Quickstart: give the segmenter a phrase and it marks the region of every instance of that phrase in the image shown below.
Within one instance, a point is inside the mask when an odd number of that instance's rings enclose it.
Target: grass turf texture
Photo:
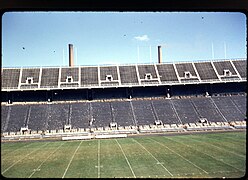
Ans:
[[[1,174],[6,177],[15,177],[19,178],[24,177],[71,178],[77,177],[92,178],[116,177],[143,178],[147,177],[156,178],[176,178],[181,177],[185,178],[196,177],[241,177],[245,175],[246,157],[246,131],[242,132],[233,132],[168,136],[151,136],[130,138],[118,139],[100,139],[79,141],[31,142],[1,143]]]

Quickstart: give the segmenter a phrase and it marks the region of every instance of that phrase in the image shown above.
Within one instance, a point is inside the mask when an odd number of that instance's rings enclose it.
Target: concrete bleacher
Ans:
[[[137,85],[139,83],[138,80],[136,69],[136,67],[134,66],[119,66],[120,78],[122,86],[123,85],[132,85],[130,84]]]
[[[113,86],[118,85],[119,83],[118,79],[119,80],[118,76],[117,67],[115,66],[108,66],[104,67],[100,67],[100,77],[101,85],[104,86],[108,85]]]
[[[98,78],[98,68],[96,67],[81,67],[81,86],[97,86],[99,85]]]
[[[132,111],[131,106],[129,101],[114,101],[112,102],[111,102],[113,113],[113,118],[115,122],[116,122],[118,126],[126,126],[135,125],[135,122]]]
[[[47,114],[48,112],[47,129],[52,130],[59,130],[64,128],[64,125],[66,125],[68,121],[69,104],[51,104],[49,106],[48,104]]]
[[[200,118],[206,118],[208,121],[213,122],[221,122],[225,121],[224,119],[213,104],[210,98],[210,97],[200,97],[196,98],[191,98],[191,101],[199,115]]]
[[[90,103],[72,103],[71,106],[72,111],[71,114],[71,119],[70,117],[71,124],[73,129],[87,128],[89,127],[89,123],[91,119],[90,110]]]
[[[235,65],[235,66],[242,79],[246,79],[247,77],[247,61],[237,60],[231,62]]]
[[[42,74],[40,87],[50,88],[54,88],[58,87],[58,82],[59,72],[59,68],[43,68],[42,70]]]
[[[194,108],[194,107],[190,101],[190,99],[173,99],[172,102],[173,103],[175,108],[177,112],[179,117],[183,124],[188,123],[194,123],[199,121],[199,116]]]
[[[236,106],[241,112],[242,114],[246,115],[247,111],[246,106],[247,108],[247,100],[245,95],[237,95],[239,96],[235,95],[237,96],[232,96],[230,97],[233,102]]]
[[[111,103],[109,102],[93,102],[91,103],[92,107],[93,125],[93,127],[108,127],[113,120],[112,114]]]
[[[246,95],[233,95],[231,96],[207,97],[198,97],[166,99],[162,98],[150,99],[135,99],[128,101],[113,100],[106,102],[102,101],[82,102],[75,102],[71,103],[67,102],[47,104],[31,104],[21,105],[17,104],[9,105],[2,105],[1,116],[2,133],[10,132],[15,134],[20,133],[20,129],[24,127],[28,127],[32,134],[43,132],[50,134],[65,132],[64,125],[71,125],[71,129],[66,132],[84,133],[92,131],[99,133],[136,133],[138,127],[143,132],[164,132],[190,130],[211,130],[235,128],[235,126],[230,127],[229,122],[242,121],[246,118],[243,112],[246,111]],[[117,122],[117,127],[113,128],[110,127],[110,123]],[[236,128],[243,128],[245,124],[236,124]],[[205,119],[208,121],[203,123],[198,120]],[[155,121],[161,121],[163,123],[156,125]],[[180,126],[181,123],[185,127]]]
[[[26,124],[27,113],[29,106],[25,105],[14,105],[16,106],[11,106],[11,111],[8,124],[6,131],[7,132],[15,132],[20,131],[21,127],[24,127]]]
[[[179,124],[180,122],[174,111],[170,100],[168,99],[165,99],[161,100],[152,100],[153,104],[154,107],[157,113],[158,119],[162,121],[164,125],[165,124]]]
[[[60,86],[61,87],[79,87],[79,68],[61,68]]]
[[[3,90],[4,88],[9,89],[16,89],[18,88],[20,73],[20,69],[3,69],[2,71],[1,80]]]
[[[158,64],[156,65],[159,73],[161,82],[165,83],[166,82],[170,82],[174,83],[179,81],[178,80],[175,70],[173,66],[173,64]]]
[[[192,81],[199,82],[199,80],[195,71],[192,63],[178,63],[176,64],[175,64],[179,77],[181,81],[181,82],[185,82]]]
[[[213,67],[211,63],[209,62],[198,62],[193,64],[195,65],[195,66],[201,79],[201,80],[205,81],[203,80],[213,80],[218,81],[218,76],[217,76]]]
[[[216,60],[208,62],[183,62],[160,64],[155,63],[151,64],[110,65],[94,66],[62,67],[50,67],[6,68],[2,68],[2,91],[15,91],[16,89],[25,91],[28,90],[41,90],[66,88],[67,89],[85,89],[93,87],[97,88],[102,87],[140,87],[153,85],[184,84],[191,84],[218,82],[244,82],[246,79],[246,59],[238,60]]]
[[[232,101],[230,97],[228,96],[224,96],[222,97],[212,97],[213,100],[216,105],[228,122],[233,121],[237,121],[241,120],[245,118],[245,115],[241,113],[241,112]]]
[[[137,101],[132,101],[133,109],[136,118],[137,124],[138,125],[147,125],[154,124],[154,123],[156,119],[152,108],[151,101],[147,100],[135,100]]]
[[[29,107],[31,107],[30,115],[29,119],[28,128],[32,130],[39,130],[43,131],[47,130],[48,113],[48,109],[49,105],[45,104],[35,104]]]

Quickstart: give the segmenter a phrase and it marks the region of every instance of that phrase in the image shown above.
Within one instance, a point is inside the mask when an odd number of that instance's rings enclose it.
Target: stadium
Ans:
[[[1,68],[2,93],[1,110],[1,126],[2,160],[1,171],[2,175],[8,177],[63,177],[156,177],[165,178],[178,177],[237,177],[241,177],[245,175],[246,107],[247,59],[208,60],[204,61],[163,63],[161,46],[158,46],[158,63],[87,66],[74,66],[73,53],[73,45],[69,43],[69,67],[41,67]],[[56,164],[44,167],[48,173],[42,174],[42,168],[51,157],[58,149],[51,149],[53,145],[59,148],[67,142],[63,155],[70,154],[56,170]],[[80,170],[72,168],[75,157],[85,151],[89,152],[85,161],[74,163],[76,167],[92,166],[92,170]],[[40,151],[39,155],[44,159],[37,168],[27,163],[32,161],[29,157],[36,150]],[[119,164],[109,160],[111,155],[115,157],[121,155]],[[175,156],[175,160],[174,169],[169,165]],[[30,146],[29,153],[24,154],[24,148]],[[149,168],[145,165],[151,163],[157,164]],[[169,152],[158,152],[158,149],[164,149]],[[188,156],[185,152],[189,152],[193,157]],[[109,163],[104,165],[104,158]],[[88,160],[94,155],[96,159]],[[164,142],[163,137],[169,138]],[[11,157],[18,158],[11,161]],[[209,166],[215,170],[208,170]],[[54,161],[60,158],[55,156]],[[126,148],[125,144],[129,144]]]

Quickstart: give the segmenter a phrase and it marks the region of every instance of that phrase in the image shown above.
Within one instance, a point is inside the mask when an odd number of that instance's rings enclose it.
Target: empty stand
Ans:
[[[38,88],[40,71],[40,68],[24,68],[26,69],[22,69],[22,71],[21,75],[22,73],[20,88],[22,89],[31,88],[29,89],[34,88]]]
[[[93,102],[91,103],[92,107],[93,125],[95,127],[108,127],[109,125],[112,121],[113,120],[112,115],[112,111],[110,102]]]
[[[192,63],[179,63],[175,64],[175,65],[177,69],[178,74],[181,80],[181,82],[185,82],[196,81],[198,82],[199,80],[197,76],[193,66]]]
[[[175,109],[177,112],[179,117],[183,124],[188,123],[195,123],[199,121],[199,116],[197,112],[194,107],[190,101],[190,99],[173,99],[172,102],[174,105]]]
[[[213,67],[210,62],[197,62],[199,63],[194,63],[195,66],[202,81],[211,80],[218,81],[218,77],[215,72]]]
[[[154,65],[138,65],[139,77],[141,81],[141,84],[147,84],[158,83],[159,81],[158,82],[158,77],[156,72],[155,67]]]
[[[233,78],[239,79],[239,78],[232,65],[230,61],[222,61],[218,62],[213,62],[214,65],[218,73],[222,80],[230,80],[235,79]]]
[[[233,61],[232,61],[236,68],[242,79],[246,79],[247,77],[247,60],[235,60]]]
[[[133,109],[136,119],[138,125],[145,125],[154,124],[155,120],[156,120],[154,114],[153,109],[152,111],[151,101],[147,100],[139,100],[135,101],[132,101]]]
[[[91,118],[90,111],[90,103],[75,103],[71,104],[71,106],[72,111],[71,114],[71,125],[73,129],[80,128],[87,128],[89,127],[89,123],[92,117]]]
[[[173,64],[158,64],[156,65],[159,73],[161,82],[164,83],[173,83],[178,82],[178,80],[175,70],[173,66]]]
[[[3,69],[2,72],[1,80],[2,84],[2,88],[5,89],[16,89],[18,88],[20,73],[20,69]]]
[[[115,102],[111,102],[113,114],[113,118],[115,122],[116,122],[118,126],[126,126],[135,125],[132,111],[131,106],[129,101],[113,101]]]
[[[98,68],[96,67],[81,67],[81,86],[99,86],[98,77]]]
[[[170,100],[153,100],[152,102],[159,120],[160,120],[165,124],[180,124],[180,122],[176,115],[174,111]]]
[[[11,106],[11,111],[9,119],[8,126],[6,130],[8,132],[14,132],[21,131],[19,130],[23,127],[25,127],[26,120],[27,116],[27,112],[29,107],[28,105],[14,105],[16,106]]]
[[[119,81],[117,71],[117,66],[109,66],[105,67],[100,67],[100,75],[101,85],[104,86],[115,86],[119,85]]]
[[[245,95],[234,95],[230,97],[233,102],[236,106],[242,113],[242,114],[246,115],[247,113],[247,108],[246,110],[247,104],[247,100]]]
[[[191,101],[193,104],[200,117],[201,118],[205,118],[210,122],[221,122],[225,121],[221,115],[213,104],[210,98],[200,97],[198,98],[192,98]]]
[[[228,96],[224,96],[222,97],[212,97],[212,98],[214,102],[217,106],[218,108],[225,117],[227,121],[237,121],[244,120],[245,118],[244,113],[243,115],[240,111],[231,100],[232,99]]]
[[[32,105],[30,111],[30,116],[28,126],[28,128],[32,130],[33,131],[37,130],[41,130],[44,131],[48,129],[47,125],[48,125],[48,107],[51,105],[43,104],[35,104],[37,105]]]
[[[79,68],[61,68],[60,87],[79,87]]]
[[[67,104],[52,104],[48,106],[48,115],[47,128],[50,130],[56,130],[63,129],[64,127],[64,125],[66,125],[68,121],[69,109],[69,105]]]
[[[119,66],[119,68],[121,83],[123,85],[137,85],[139,84],[137,75],[136,68],[135,66]]]
[[[43,88],[57,88],[58,86],[59,68],[42,68],[41,84],[40,87]]]

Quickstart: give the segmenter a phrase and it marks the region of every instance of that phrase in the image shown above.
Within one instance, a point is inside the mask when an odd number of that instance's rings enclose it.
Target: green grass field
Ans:
[[[232,132],[168,136],[151,136],[116,139],[101,139],[77,141],[56,141],[1,143],[1,174],[6,177],[29,178],[45,177],[50,178],[72,178],[76,177],[89,178],[119,177],[134,178],[146,178],[144,177],[159,178],[198,177],[241,177],[245,175],[246,163],[246,132]]]

